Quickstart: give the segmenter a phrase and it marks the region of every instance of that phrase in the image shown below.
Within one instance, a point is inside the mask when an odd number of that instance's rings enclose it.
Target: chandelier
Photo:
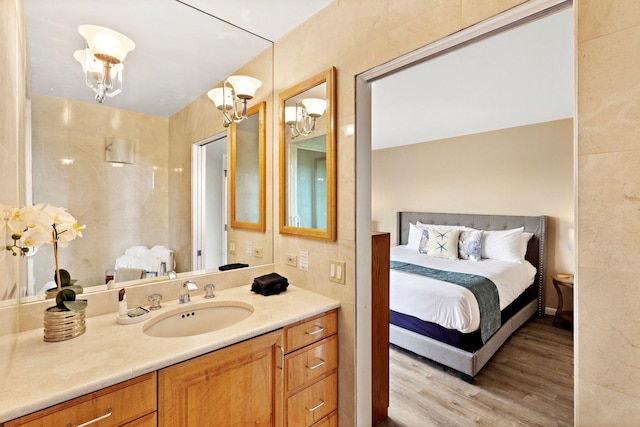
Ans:
[[[257,90],[262,86],[262,82],[258,79],[247,76],[236,75],[229,77],[223,82],[221,87],[210,90],[207,94],[214,104],[223,114],[223,123],[224,127],[228,127],[233,122],[238,123],[247,117],[247,101],[253,98]]]
[[[86,39],[86,46],[84,50],[74,51],[74,57],[82,66],[87,86],[95,92],[95,98],[98,103],[104,103],[105,99],[113,97],[122,92],[122,84],[123,62],[128,52],[135,48],[134,42],[127,37],[111,29],[94,25],[81,25],[78,29],[79,33]]]
[[[285,107],[285,124],[289,127],[291,138],[294,139],[300,136],[307,136],[312,134],[316,131],[317,119],[323,115],[326,109],[327,102],[325,99],[313,98],[307,98],[296,102],[295,106],[289,106]]]

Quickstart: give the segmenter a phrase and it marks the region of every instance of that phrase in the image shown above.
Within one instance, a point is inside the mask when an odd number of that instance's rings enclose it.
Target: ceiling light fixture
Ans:
[[[307,98],[298,102],[293,106],[285,107],[285,124],[289,126],[291,138],[294,139],[300,136],[307,136],[313,134],[316,130],[317,119],[323,115],[326,109],[327,101],[323,99],[315,98]]]
[[[262,82],[258,79],[247,76],[236,75],[228,77],[223,83],[221,87],[210,90],[207,94],[216,106],[223,114],[223,123],[224,127],[228,127],[233,122],[239,122],[247,117],[247,101],[253,98],[257,90],[262,86]],[[243,104],[240,111],[238,103]]]
[[[96,93],[95,98],[98,103],[104,103],[106,97],[110,98],[122,92],[122,84],[123,62],[128,52],[135,48],[134,42],[127,37],[111,29],[94,25],[82,25],[78,27],[79,33],[86,39],[86,49],[74,51],[74,57],[82,65],[86,84]]]

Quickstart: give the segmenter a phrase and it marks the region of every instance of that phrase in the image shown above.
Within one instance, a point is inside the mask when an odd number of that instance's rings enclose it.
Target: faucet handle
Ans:
[[[148,299],[150,303],[151,301],[150,309],[153,310],[160,309],[161,307],[160,302],[162,298],[162,294],[153,294],[148,296]]]
[[[213,298],[215,297],[214,292],[215,288],[214,284],[209,283],[211,284],[206,284],[204,287],[206,293],[205,298]]]

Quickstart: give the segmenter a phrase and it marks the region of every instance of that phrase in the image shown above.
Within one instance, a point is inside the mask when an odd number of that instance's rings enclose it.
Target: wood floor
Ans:
[[[573,426],[573,337],[570,331],[552,325],[552,316],[532,319],[513,335],[478,374],[473,385],[464,382],[451,371],[404,350],[392,348],[390,354],[390,399],[389,418],[377,426],[382,427],[469,426]]]

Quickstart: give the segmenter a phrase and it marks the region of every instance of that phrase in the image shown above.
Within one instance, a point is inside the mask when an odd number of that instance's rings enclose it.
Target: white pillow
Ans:
[[[441,229],[467,230],[476,230],[467,226],[446,225],[426,224],[419,221],[417,221],[416,225],[419,229],[426,230],[429,228],[436,229],[436,230]]]
[[[454,259],[452,260],[458,259],[458,241],[461,230],[453,229],[438,229],[428,228],[427,230],[429,235],[428,242],[428,248],[427,255],[431,257]]]
[[[523,232],[521,236],[521,249],[520,254],[523,260],[525,259],[526,254],[528,247],[528,243],[531,238],[532,238],[533,234],[528,232]]]
[[[519,228],[508,230],[492,230],[484,231],[481,252],[482,258],[518,262],[523,262],[523,257],[521,254],[523,226]]]
[[[406,247],[409,249],[419,250],[420,243],[422,239],[423,231],[415,226],[413,223],[409,223],[409,232],[408,241]]]

